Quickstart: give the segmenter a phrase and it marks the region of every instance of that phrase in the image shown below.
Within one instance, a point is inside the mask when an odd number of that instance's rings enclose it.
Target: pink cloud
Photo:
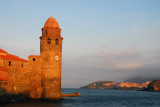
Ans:
[[[141,65],[136,63],[128,63],[126,64],[117,64],[116,67],[118,69],[122,69],[129,70],[136,69],[140,67],[141,67]]]

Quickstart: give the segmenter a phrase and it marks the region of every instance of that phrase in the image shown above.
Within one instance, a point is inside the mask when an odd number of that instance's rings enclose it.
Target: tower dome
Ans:
[[[50,27],[55,28],[59,28],[59,25],[56,19],[51,16],[52,17],[48,18],[44,25],[44,28]]]

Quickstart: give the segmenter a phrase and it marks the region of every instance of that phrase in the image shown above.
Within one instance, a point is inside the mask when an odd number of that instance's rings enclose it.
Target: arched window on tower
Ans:
[[[55,45],[59,45],[59,39],[56,38],[55,41]]]
[[[51,39],[49,37],[47,40],[48,45],[49,44],[51,44]]]

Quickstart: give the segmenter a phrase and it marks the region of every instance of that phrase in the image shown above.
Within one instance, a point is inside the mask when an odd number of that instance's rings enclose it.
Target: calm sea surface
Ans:
[[[2,106],[9,107],[160,107],[160,92],[147,92],[143,91],[125,90],[109,90],[91,89],[62,89],[62,93],[69,93],[80,92],[82,96],[78,97],[65,98],[64,100],[55,102],[53,101],[37,101],[21,102],[19,103],[17,102],[4,105],[0,105],[0,107]]]

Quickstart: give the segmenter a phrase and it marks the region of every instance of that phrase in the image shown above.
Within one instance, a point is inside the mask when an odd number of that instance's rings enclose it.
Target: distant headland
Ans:
[[[79,87],[82,89],[110,89],[125,90],[134,90],[149,91],[156,92],[160,92],[160,80],[154,80],[152,81],[146,81],[145,83],[141,83],[125,82],[121,82],[105,81],[99,81],[91,83],[85,86]]]

